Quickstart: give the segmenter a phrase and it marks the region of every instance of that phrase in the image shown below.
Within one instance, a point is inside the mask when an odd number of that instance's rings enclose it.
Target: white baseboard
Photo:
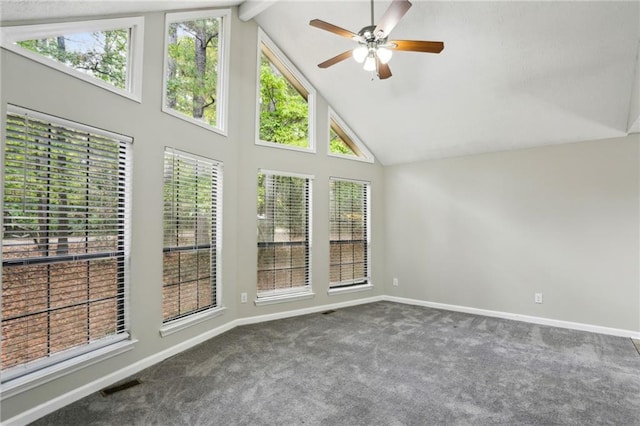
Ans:
[[[382,301],[386,301],[421,306],[438,309],[513,320],[530,323],[636,339],[640,339],[640,332],[538,317],[467,307],[392,296],[382,295],[306,308],[237,319],[215,328],[160,352],[156,353],[133,364],[44,403],[7,420],[3,424],[7,426],[18,426],[25,425],[78,400],[139,372],[140,371],[238,326],[264,322],[310,314],[335,309]]]
[[[415,305],[444,310],[459,312],[518,321],[529,323],[596,333],[636,339],[640,339],[640,331],[627,330],[566,321],[511,313],[481,309],[477,308],[455,305],[392,296],[384,295],[383,300],[399,303]]]
[[[372,297],[364,298],[343,302],[334,303],[300,309],[275,313],[242,318],[235,320],[236,325],[246,325],[281,319],[309,314],[326,311],[332,309],[336,309],[370,303],[377,302],[384,300],[384,296],[374,296]]]
[[[117,382],[137,373],[142,370],[151,366],[238,326],[252,324],[286,318],[321,312],[332,309],[338,309],[351,306],[376,302],[384,300],[384,296],[377,296],[366,298],[312,307],[244,318],[234,320],[148,357],[126,367],[55,398],[9,419],[4,422],[2,426],[20,426],[25,425],[76,401],[94,393]]]
[[[231,329],[236,326],[235,320],[199,335],[141,360],[126,367],[55,398],[11,418],[4,422],[2,426],[20,426],[28,424],[42,417],[87,396],[126,378],[140,371],[207,340]]]

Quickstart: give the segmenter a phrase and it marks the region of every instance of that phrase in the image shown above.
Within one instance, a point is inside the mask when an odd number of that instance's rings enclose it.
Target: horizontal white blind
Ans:
[[[126,334],[125,313],[125,291],[128,251],[129,159],[130,143],[98,129],[88,130],[86,126],[74,127],[70,122],[38,114],[30,115],[28,110],[10,107],[7,115],[4,178],[2,257],[2,372],[13,367],[29,365],[47,366],[43,359],[59,360],[58,353],[79,353],[70,348],[100,346],[99,341],[113,335]]]
[[[164,179],[164,232],[163,265],[163,320],[167,322],[217,306],[217,257],[219,241],[219,203],[220,199],[219,166],[215,161],[167,148],[165,152]]]
[[[258,296],[276,292],[296,291],[306,288],[310,285],[310,178],[281,175],[271,172],[262,171],[258,176],[258,209],[257,213],[258,237],[258,263],[257,267],[258,281]]]
[[[369,283],[369,246],[368,223],[369,217],[368,200],[369,184],[350,180],[343,180],[332,178],[330,182],[330,287],[334,288]]]

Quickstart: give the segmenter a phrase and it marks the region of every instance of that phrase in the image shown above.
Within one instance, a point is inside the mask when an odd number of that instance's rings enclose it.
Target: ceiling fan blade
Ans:
[[[340,62],[352,56],[352,50],[348,50],[325,61],[319,64],[318,63],[318,67],[323,68],[327,68]]]
[[[377,73],[380,80],[386,79],[392,76],[392,74],[388,65],[383,63],[377,58],[376,59]]]
[[[376,35],[381,31],[383,33],[383,37],[387,37],[393,29],[406,13],[412,5],[408,0],[393,0],[392,4],[389,7],[378,23],[373,34]]]
[[[309,25],[321,29],[328,31],[340,36],[356,40],[361,40],[360,36],[350,31],[318,19],[314,19],[309,22]]]
[[[432,53],[440,53],[444,48],[444,43],[439,41],[430,41],[408,40],[392,40],[387,42],[386,47],[393,50],[406,51],[410,51]]]

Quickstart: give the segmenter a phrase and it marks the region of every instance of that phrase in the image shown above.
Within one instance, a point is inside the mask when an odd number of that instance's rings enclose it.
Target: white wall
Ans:
[[[627,138],[570,144],[431,161],[385,168],[386,222],[387,294],[428,301],[636,331],[640,329],[639,238],[639,134]],[[543,292],[544,304],[534,304],[534,292]],[[399,277],[399,287],[390,286],[392,277]]]
[[[135,363],[237,319],[347,301],[384,294],[640,331],[640,293],[638,288],[639,228],[638,136],[615,140],[581,143],[388,167],[326,157],[327,104],[319,93],[317,104],[317,155],[254,146],[257,26],[239,21],[233,12],[231,44],[230,124],[227,138],[161,112],[164,14],[145,14],[145,47],[143,103],[136,103],[9,52],[0,51],[1,71],[0,117],[5,115],[7,102],[134,137],[132,276],[131,287],[131,334],[139,341],[134,350],[2,401],[2,422],[10,418]],[[219,317],[161,339],[158,332],[161,323],[162,171],[163,150],[166,145],[224,161],[223,304],[229,309]],[[310,300],[261,307],[239,303],[239,292],[248,292],[250,303],[256,294],[256,176],[258,168],[296,171],[315,175],[313,198],[313,286],[316,296]],[[328,176],[348,177],[372,181],[373,292],[328,296]],[[533,304],[533,292],[544,292],[544,305]],[[399,277],[400,287],[391,287],[391,277]]]
[[[138,342],[133,350],[2,401],[1,420],[6,420],[91,382],[237,319],[354,300],[382,294],[382,284],[367,292],[328,296],[328,231],[329,175],[372,181],[372,275],[374,285],[383,277],[383,186],[381,166],[326,156],[327,130],[327,103],[318,95],[317,155],[255,146],[254,139],[256,90],[257,25],[239,21],[234,10],[231,39],[229,132],[226,137],[161,112],[164,28],[164,13],[145,14],[143,103],[137,103],[7,51],[1,51],[1,115],[5,116],[7,102],[134,137],[132,256],[130,295],[131,299],[130,318],[131,334]],[[158,334],[162,321],[161,298],[162,273],[162,210],[163,154],[164,146],[170,146],[224,162],[222,303],[228,310],[221,316],[163,338]],[[257,168],[302,172],[315,175],[313,194],[313,212],[312,285],[317,296],[310,300],[259,307],[252,303],[256,293],[256,226]],[[239,292],[249,293],[249,304],[239,304]]]

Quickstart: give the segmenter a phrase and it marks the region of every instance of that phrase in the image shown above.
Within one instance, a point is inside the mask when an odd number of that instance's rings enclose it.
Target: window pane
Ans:
[[[364,183],[334,179],[330,179],[330,286],[333,288],[365,283],[369,282],[368,273],[368,237],[367,233],[368,209],[368,184]]]
[[[222,24],[222,18],[218,17],[169,23],[167,30],[167,56],[165,99],[165,106],[188,117],[215,127],[220,127],[218,120],[218,89],[221,51],[220,47]]]
[[[355,134],[333,110],[329,107],[329,154],[349,158],[358,159],[370,162],[374,162],[374,157]]]
[[[304,288],[309,285],[308,271],[309,267],[309,189],[310,183],[308,178],[285,176],[268,173],[259,173],[258,178],[258,296],[268,291]]]
[[[333,128],[330,128],[330,152],[333,153],[341,154],[345,155],[356,156],[356,155],[353,151],[347,144],[340,136],[339,134],[335,132]]]
[[[259,140],[298,147],[309,148],[309,120],[308,93],[304,88],[265,45],[261,43],[260,86],[260,111],[259,134]]]
[[[217,206],[219,195],[219,167],[217,163],[205,158],[184,153],[168,148],[165,152],[164,183],[164,238],[163,261],[163,318],[166,322],[218,306],[216,294],[217,278],[217,265],[216,256],[218,240],[217,224],[219,219]]]
[[[4,178],[2,261],[3,272],[2,285],[2,371],[12,367],[54,356],[70,349],[86,346],[112,334],[125,334],[124,311],[126,247],[125,224],[127,219],[128,143],[90,131],[84,126],[80,129],[51,117],[35,114],[16,108],[19,112],[10,112],[7,117]]]
[[[78,33],[53,37],[20,41],[16,43],[22,47],[56,61],[76,70],[109,83],[118,88],[127,89],[127,64],[129,48],[129,29],[120,29],[118,30]]]

